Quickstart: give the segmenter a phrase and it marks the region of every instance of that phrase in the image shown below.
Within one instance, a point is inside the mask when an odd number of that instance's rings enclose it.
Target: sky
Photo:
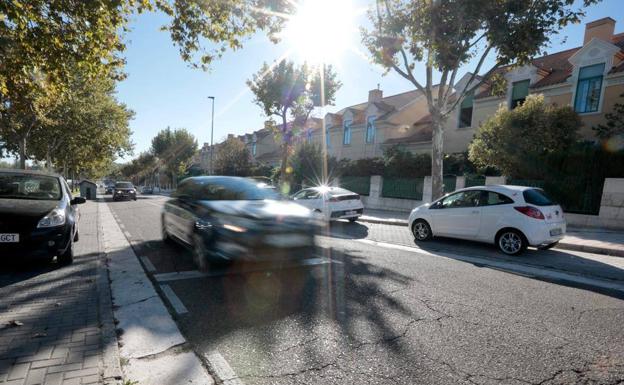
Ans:
[[[259,33],[249,39],[241,50],[228,52],[220,59],[214,62],[209,72],[191,68],[180,57],[167,32],[158,29],[167,23],[167,16],[159,13],[145,13],[134,18],[130,26],[131,30],[126,36],[127,48],[125,53],[127,78],[117,85],[117,97],[136,113],[130,124],[135,145],[135,156],[149,149],[152,139],[158,131],[167,127],[188,129],[197,138],[199,145],[210,141],[211,113],[211,102],[207,96],[215,96],[214,139],[216,144],[230,134],[238,135],[251,132],[262,128],[266,119],[261,108],[255,104],[246,83],[259,69],[264,62],[272,62],[290,52],[290,58],[300,63],[305,60],[305,52],[293,37],[284,39],[278,44],[272,44],[264,34]],[[345,18],[345,25],[353,24],[340,34],[345,49],[330,59],[343,85],[336,94],[335,105],[327,108],[328,112],[336,111],[344,107],[366,101],[370,89],[380,87],[386,96],[412,90],[413,86],[407,80],[391,72],[385,75],[383,69],[371,63],[366,56],[367,52],[361,43],[357,25],[367,22],[363,9],[374,1],[350,0],[351,16]],[[586,15],[581,24],[571,25],[552,38],[548,52],[555,52],[581,45],[586,22],[609,16],[616,20],[616,33],[624,32],[624,12],[621,12],[622,0],[605,0],[600,3],[586,9]],[[308,28],[314,28],[316,23],[307,18]],[[317,17],[320,29],[324,24],[323,17]],[[341,3],[349,0],[331,0],[331,4]],[[470,64],[464,70],[472,69]]]

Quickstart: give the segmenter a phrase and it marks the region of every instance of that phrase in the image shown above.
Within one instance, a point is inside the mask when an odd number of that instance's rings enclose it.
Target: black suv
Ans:
[[[136,201],[137,197],[136,198],[137,192],[135,188],[131,182],[117,182],[115,185],[113,195],[113,200],[116,201],[130,199]]]
[[[77,226],[78,214],[76,205],[84,203],[85,199],[80,197],[72,198],[70,189],[63,177],[53,174],[37,171],[0,169],[0,255],[16,258],[34,258],[45,259],[50,261],[56,256],[59,263],[68,264],[73,261],[73,244],[79,239]]]

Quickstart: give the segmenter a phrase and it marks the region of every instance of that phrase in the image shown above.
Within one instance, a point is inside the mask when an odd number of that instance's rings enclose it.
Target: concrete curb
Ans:
[[[98,242],[98,263],[96,281],[99,299],[99,313],[101,322],[101,326],[103,345],[103,379],[105,384],[113,384],[118,383],[122,378],[122,374],[117,337],[115,331],[115,327],[112,306],[111,291],[105,259],[104,247],[101,236],[103,228],[100,219],[100,207],[98,202],[97,206],[97,224],[98,230],[97,234]]]
[[[189,351],[187,342],[180,332],[176,324],[143,268],[130,243],[122,231],[109,207],[101,199],[98,214],[102,229],[104,249],[106,254],[108,273],[110,277],[114,317],[118,323],[119,339],[120,344],[119,352],[123,364],[121,368],[126,381],[135,381],[140,385],[214,384],[214,381],[193,351]]]
[[[563,250],[580,251],[616,257],[624,257],[624,247],[621,249],[608,248],[572,243],[561,242],[554,248]],[[360,217],[358,221],[363,222],[407,227],[409,221],[397,219],[386,219],[370,217]]]

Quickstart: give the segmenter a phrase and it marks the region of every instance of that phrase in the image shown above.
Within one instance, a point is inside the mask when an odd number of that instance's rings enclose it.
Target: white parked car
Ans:
[[[480,186],[462,189],[449,194],[431,203],[420,206],[413,210],[409,217],[409,224],[416,241],[426,241],[435,236],[448,237],[493,243],[505,254],[516,255],[522,252],[529,246],[545,249],[555,246],[566,234],[566,225],[562,208],[553,202],[541,189],[530,187],[502,185]]]
[[[342,188],[323,186],[318,187],[306,188],[294,194],[291,198],[298,203],[323,216],[326,220],[347,219],[354,223],[363,213],[363,206],[359,194]]]

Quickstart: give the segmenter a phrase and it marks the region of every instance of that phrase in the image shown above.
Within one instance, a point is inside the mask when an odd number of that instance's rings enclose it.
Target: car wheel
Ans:
[[[349,222],[353,223],[357,221],[359,219],[356,217],[352,218],[349,218],[349,220],[348,218]]]
[[[193,258],[194,262],[198,269],[200,271],[204,272],[209,270],[209,265],[207,257],[207,249],[204,240],[200,235],[196,234],[193,237]]]
[[[79,233],[77,229],[76,232],[74,236],[74,242],[78,242],[79,240]]]
[[[69,246],[67,248],[63,253],[57,256],[57,260],[59,264],[65,266],[65,265],[69,265],[73,262],[74,254],[73,244],[73,240],[70,240]]]
[[[496,242],[500,251],[507,255],[517,255],[523,252],[527,247],[527,242],[523,234],[516,230],[510,229],[502,231],[498,236]]]
[[[412,232],[416,241],[429,241],[432,237],[432,233],[431,229],[429,225],[425,220],[420,219],[416,220],[412,226]]]

